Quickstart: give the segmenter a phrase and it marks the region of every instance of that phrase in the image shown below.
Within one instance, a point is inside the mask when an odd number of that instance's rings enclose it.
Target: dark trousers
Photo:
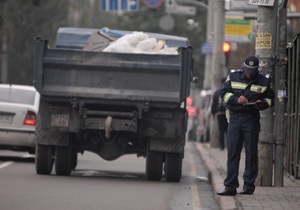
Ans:
[[[217,116],[219,132],[219,138],[220,148],[223,149],[225,148],[225,136],[227,133],[228,124],[227,119],[225,114],[221,114],[217,115]]]
[[[228,154],[227,161],[227,176],[224,182],[225,188],[234,189],[239,188],[238,176],[241,153],[244,142],[246,158],[245,163],[245,170],[243,175],[244,183],[243,189],[255,190],[255,186],[254,183],[258,173],[258,149],[257,147],[260,128],[260,118],[259,113],[252,114],[242,113],[231,113],[230,117],[229,128],[228,126],[227,145]]]

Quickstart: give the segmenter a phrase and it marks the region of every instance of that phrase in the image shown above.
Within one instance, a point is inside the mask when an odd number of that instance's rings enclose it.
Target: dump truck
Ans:
[[[40,37],[36,37],[34,43],[34,72],[33,85],[41,96],[36,128],[35,167],[37,174],[51,175],[54,165],[56,175],[69,176],[76,167],[78,156],[86,151],[94,153],[105,160],[112,161],[124,155],[133,154],[145,159],[146,163],[145,172],[147,180],[159,181],[163,178],[169,182],[179,182],[182,175],[182,161],[184,157],[185,137],[187,126],[186,98],[190,95],[190,83],[192,79],[193,61],[193,50],[187,38],[183,37],[152,33],[144,33],[160,42],[160,49],[162,45],[176,49],[176,54],[109,52],[104,52],[104,48],[132,32],[105,28],[99,29],[75,28],[58,28],[55,46],[51,48],[49,41]]]

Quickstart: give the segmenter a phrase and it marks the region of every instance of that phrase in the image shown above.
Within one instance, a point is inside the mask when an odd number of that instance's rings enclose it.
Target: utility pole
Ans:
[[[278,0],[275,0],[273,5],[258,5],[257,16],[257,21],[256,44],[255,43],[256,54],[260,60],[260,68],[261,72],[268,74],[273,78],[274,76],[276,60],[276,44],[277,20],[278,4]],[[273,115],[274,109],[272,108],[261,112],[261,129],[259,137],[258,150],[258,154],[259,170],[255,185],[259,186],[272,186],[273,164],[273,150],[274,140],[273,127],[274,117]]]
[[[212,62],[212,67],[211,71],[212,75],[211,82],[211,87],[213,94],[220,86],[221,80],[224,76],[225,64],[225,56],[223,50],[224,35],[225,19],[225,0],[214,0],[214,46]],[[218,135],[218,125],[216,120],[211,120],[210,123],[210,146],[214,148],[215,147],[219,147]]]
[[[283,165],[284,157],[285,133],[285,115],[284,117],[285,111],[285,107],[286,89],[285,85],[286,77],[286,56],[287,34],[287,10],[286,8],[288,0],[285,0],[283,3],[282,8],[279,10],[277,38],[277,57],[278,63],[276,71],[275,80],[276,93],[275,96],[275,151],[274,174],[274,187],[282,187],[284,183],[284,169]]]
[[[208,3],[207,23],[206,41],[207,43],[211,43],[213,44],[214,35],[213,31],[214,15],[214,1],[216,0],[209,0]],[[210,54],[206,54],[205,59],[205,68],[204,77],[203,86],[205,89],[211,87],[212,71],[212,55]]]
[[[2,83],[7,83],[7,61],[7,38],[5,28],[5,14],[6,16],[5,7],[5,1],[0,1],[0,9],[2,10],[0,14],[0,64],[1,62],[0,69],[1,74],[0,81]]]

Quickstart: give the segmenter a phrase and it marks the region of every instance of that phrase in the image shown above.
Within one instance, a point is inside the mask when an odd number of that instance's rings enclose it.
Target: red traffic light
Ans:
[[[231,46],[229,42],[224,42],[223,45],[223,52],[226,53],[230,52]]]

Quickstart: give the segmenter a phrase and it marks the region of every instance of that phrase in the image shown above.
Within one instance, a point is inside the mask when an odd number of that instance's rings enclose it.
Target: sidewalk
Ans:
[[[244,169],[244,153],[243,151],[240,163],[239,180],[240,186],[237,190],[238,194],[236,196],[218,196],[215,192],[220,192],[224,190],[223,182],[226,176],[226,167],[227,151],[226,149],[222,151],[217,148],[210,148],[209,143],[202,143],[196,142],[195,145],[204,164],[207,168],[209,172],[209,177],[215,196],[215,198],[219,204],[221,210],[237,209],[254,210],[262,210],[260,209],[273,210],[300,209],[300,179],[296,180],[285,176],[284,179],[284,187],[263,187],[257,186],[255,191],[253,195],[242,195],[238,193],[242,190],[243,181],[242,177]]]

